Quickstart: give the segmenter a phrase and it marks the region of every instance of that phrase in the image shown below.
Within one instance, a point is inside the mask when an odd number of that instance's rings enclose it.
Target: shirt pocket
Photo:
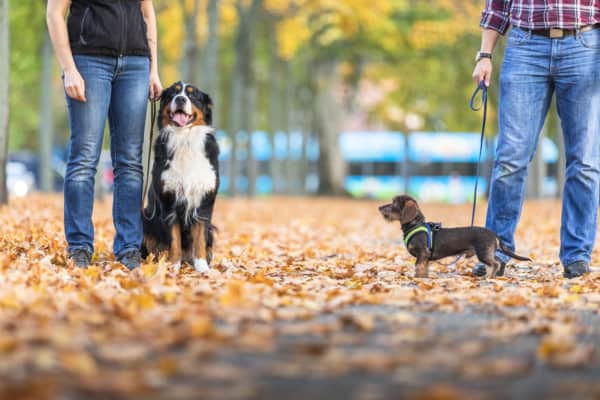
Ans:
[[[81,20],[80,27],[79,43],[82,45],[87,46],[89,41],[92,34],[92,30],[93,26],[91,23],[91,12],[92,12],[90,7],[86,7]]]

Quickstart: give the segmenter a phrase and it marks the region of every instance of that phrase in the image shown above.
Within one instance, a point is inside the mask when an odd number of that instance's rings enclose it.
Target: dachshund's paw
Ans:
[[[197,272],[201,273],[205,273],[209,271],[209,266],[206,260],[202,259],[195,259],[194,262],[194,267]]]
[[[415,277],[418,278],[429,278],[428,269],[426,268],[420,267],[422,268],[417,268],[415,272]]]

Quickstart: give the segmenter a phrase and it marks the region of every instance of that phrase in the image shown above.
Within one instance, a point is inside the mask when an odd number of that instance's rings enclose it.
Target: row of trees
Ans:
[[[9,123],[9,101],[8,97],[9,89],[10,70],[9,53],[10,40],[9,35],[8,10],[9,10],[8,0],[0,0],[0,199],[0,204],[5,204],[8,199],[7,189],[5,184],[1,184],[2,182],[6,182],[6,170],[5,166],[7,161],[8,121]]]
[[[363,113],[367,124],[381,128],[408,130],[407,115],[423,119],[422,128],[453,129],[460,123],[463,131],[465,120],[474,128],[477,118],[467,114],[467,106],[457,107],[456,97],[469,91],[473,54],[478,45],[478,18],[482,5],[480,1],[473,0],[458,4],[452,1],[379,0],[375,2],[363,0],[236,0],[226,1],[180,0],[176,6],[167,1],[158,1],[162,64],[171,65],[162,76],[168,82],[181,76],[204,87],[217,98],[216,123],[227,132],[263,130],[273,135],[277,132],[303,131],[305,144],[312,135],[319,143],[319,193],[341,194],[345,172],[338,148],[338,136],[344,125],[344,120]],[[250,145],[243,149],[248,155],[241,166],[238,161],[239,142],[232,136],[229,175],[231,183],[241,174],[248,176],[250,196],[254,194],[257,166]],[[371,105],[361,97],[366,83],[375,88],[380,99]],[[464,59],[454,63],[455,51],[465,54]]]
[[[198,85],[211,94],[215,103],[215,126],[229,133],[262,130],[274,137],[276,132],[299,132],[318,141],[320,150],[319,165],[320,193],[341,194],[344,168],[338,149],[338,135],[350,119],[360,119],[362,127],[408,131],[414,129],[477,131],[480,116],[470,112],[466,104],[473,86],[470,78],[474,53],[479,45],[478,20],[484,1],[419,0],[154,0],[159,22],[159,62],[163,83],[167,85],[180,78]],[[6,8],[10,2],[10,29],[12,33],[10,59],[12,71],[10,97],[11,115],[9,127],[11,149],[40,149],[40,162],[49,163],[51,145],[66,143],[68,132],[60,74],[54,61],[45,27],[45,9],[17,0],[1,0],[2,18],[7,19]],[[240,175],[248,176],[250,196],[254,194],[258,167],[249,145],[230,134],[232,161],[228,170],[231,183]],[[274,166],[274,170],[293,168],[297,173],[288,176],[298,180],[287,187],[301,187],[306,161]],[[8,52],[8,24],[0,22],[1,51]],[[0,52],[0,85],[8,83],[6,59]],[[7,98],[0,98],[0,134],[6,119],[3,112]],[[43,188],[50,188],[51,175],[42,176]],[[247,157],[236,158],[237,153],[247,153]],[[230,185],[232,194],[236,193],[236,185]]]

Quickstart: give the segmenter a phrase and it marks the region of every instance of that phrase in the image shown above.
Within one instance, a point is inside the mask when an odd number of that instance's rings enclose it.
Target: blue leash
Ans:
[[[470,109],[477,112],[483,108],[483,117],[480,141],[480,146],[479,155],[476,172],[476,179],[473,198],[473,205],[471,221],[471,226],[475,225],[474,224],[477,201],[478,187],[483,148],[485,135],[487,116],[487,95],[488,89],[483,80],[479,82],[478,86],[474,92],[470,101]],[[475,101],[479,93],[481,91],[481,104],[479,107],[475,107]]]

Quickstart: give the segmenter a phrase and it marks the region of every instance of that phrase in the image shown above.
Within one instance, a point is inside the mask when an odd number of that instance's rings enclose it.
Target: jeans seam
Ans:
[[[114,131],[114,137],[111,137],[111,141],[114,141],[114,146],[115,152],[113,161],[114,169],[114,193],[113,200],[115,211],[113,218],[118,220],[120,213],[120,207],[119,182],[116,178],[121,171],[118,170],[119,164],[119,139],[116,137],[119,135],[120,129],[119,118],[113,117]],[[115,225],[121,221],[114,221]],[[113,147],[113,145],[110,146]]]

